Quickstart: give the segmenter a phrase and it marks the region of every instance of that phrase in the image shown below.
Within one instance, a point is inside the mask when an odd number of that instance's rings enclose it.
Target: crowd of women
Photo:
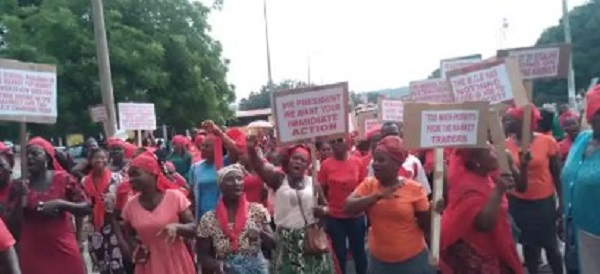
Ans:
[[[248,136],[239,128],[222,129],[207,120],[193,139],[178,135],[171,139],[172,148],[138,147],[118,139],[110,139],[103,146],[89,141],[86,160],[74,167],[65,155],[41,137],[32,138],[25,149],[27,178],[13,179],[11,174],[15,159],[10,149],[0,145],[0,273],[51,274],[82,274],[87,272],[82,253],[88,252],[95,272],[103,274],[188,274],[199,273],[258,274],[347,273],[346,263],[351,257],[356,273],[484,273],[488,274],[521,273],[538,273],[543,251],[553,273],[579,273],[578,236],[583,232],[600,236],[600,174],[600,85],[587,93],[586,119],[593,129],[580,132],[579,115],[567,109],[560,112],[559,121],[566,134],[560,142],[539,127],[542,116],[534,107],[529,149],[522,152],[524,109],[509,108],[504,117],[507,150],[505,154],[491,149],[449,149],[445,151],[446,170],[444,203],[430,204],[433,154],[428,150],[408,151],[403,144],[401,123],[386,123],[371,130],[361,139],[349,133],[346,138],[330,139],[314,144],[277,147],[272,139],[262,136]],[[428,247],[431,210],[442,213],[440,264],[430,265]],[[497,157],[507,157],[511,168],[505,171],[498,170]],[[561,256],[559,237],[566,243],[565,257]],[[524,262],[517,253],[517,243],[523,244]]]

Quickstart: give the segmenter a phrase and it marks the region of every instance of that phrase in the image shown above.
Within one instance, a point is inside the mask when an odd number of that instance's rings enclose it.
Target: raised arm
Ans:
[[[273,190],[277,190],[283,181],[283,177],[281,173],[277,172],[273,166],[267,164],[264,158],[258,153],[256,136],[249,136],[247,139],[247,150],[250,164],[252,168],[262,180],[266,183],[268,187],[272,188]]]

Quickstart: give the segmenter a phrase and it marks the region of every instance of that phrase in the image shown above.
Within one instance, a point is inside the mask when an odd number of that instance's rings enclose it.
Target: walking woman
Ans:
[[[582,132],[573,145],[565,164],[562,174],[565,209],[564,213],[565,227],[565,262],[569,274],[578,274],[580,270],[577,233],[584,232],[600,237],[600,196],[600,175],[598,171],[600,167],[600,84],[587,93],[587,119],[593,130]]]
[[[272,246],[276,244],[270,226],[270,216],[265,207],[258,203],[249,202],[246,198],[243,181],[244,173],[243,167],[237,163],[219,170],[218,175],[218,182],[222,194],[215,211],[210,211],[203,216],[199,223],[197,235],[198,243],[199,261],[203,268],[217,273],[238,274],[268,274],[268,263],[261,251],[261,242]],[[214,257],[210,254],[212,249],[215,253]]]
[[[112,172],[119,173],[125,178],[127,174],[128,161],[126,158],[126,146],[125,142],[116,138],[112,138],[107,141],[107,148],[109,151],[109,163],[108,167]]]
[[[91,221],[93,232],[88,235],[89,252],[93,265],[93,271],[103,274],[118,274],[125,273],[123,256],[112,224],[116,217],[114,214],[116,194],[117,187],[121,184],[122,180],[120,173],[112,172],[108,167],[108,155],[104,150],[96,149],[89,152],[89,161],[92,167],[91,171],[83,180],[84,189],[91,202],[93,209]]]
[[[357,274],[362,274],[366,273],[367,263],[364,240],[366,232],[366,220],[363,212],[355,215],[348,215],[343,212],[344,203],[348,197],[362,181],[366,176],[366,169],[361,159],[349,155],[349,140],[339,139],[328,143],[331,147],[333,151],[333,156],[322,162],[321,168],[318,174],[318,180],[321,183],[329,205],[329,209],[327,221],[327,232],[332,240],[333,249],[341,268],[342,274],[346,274],[346,258],[348,250],[347,242],[349,244]]]
[[[175,135],[172,139],[173,150],[169,156],[168,155],[168,160],[173,163],[176,169],[177,173],[183,176],[187,176],[191,166],[192,162],[192,157],[188,150],[188,145],[190,144],[190,140],[186,136],[180,135]]]
[[[27,165],[29,177],[28,191],[25,198],[19,243],[19,254],[22,272],[26,274],[84,274],[86,269],[76,238],[72,223],[71,214],[82,216],[89,214],[91,211],[82,187],[73,177],[63,170],[54,157],[54,149],[50,143],[39,137],[31,139],[26,148]]]
[[[273,166],[267,164],[257,151],[257,141],[255,136],[250,136],[247,143],[249,160],[254,169],[261,178],[274,192],[274,220],[276,228],[277,245],[271,260],[271,272],[281,274],[334,274],[334,269],[332,257],[330,253],[318,255],[311,255],[303,253],[303,246],[306,227],[317,223],[318,218],[325,216],[327,212],[326,201],[322,195],[314,195],[320,192],[318,185],[313,184],[312,178],[305,175],[311,161],[310,151],[305,147],[298,145],[287,148],[282,157],[282,172],[278,172]]]
[[[348,215],[356,215],[366,211],[371,225],[368,236],[369,258],[368,273],[372,274],[387,273],[406,273],[423,274],[435,273],[428,261],[428,254],[425,239],[425,231],[429,231],[430,208],[426,193],[422,185],[415,181],[398,176],[398,172],[405,160],[408,153],[403,147],[403,140],[396,136],[388,136],[379,141],[374,151],[373,160],[374,177],[369,177],[358,186],[346,201],[344,211]]]
[[[125,206],[122,213],[126,234],[124,238],[120,236],[122,250],[134,260],[136,274],[195,274],[195,269],[191,255],[181,237],[193,237],[195,233],[195,227],[193,215],[190,209],[190,202],[181,191],[168,180],[164,173],[164,167],[152,152],[145,152],[132,160],[129,170],[129,179],[133,190],[139,193],[129,200]]]
[[[508,109],[504,118],[505,128],[512,137],[507,138],[506,146],[512,156],[514,162],[519,168],[520,173],[524,180],[522,185],[517,184],[516,191],[510,192],[509,201],[510,212],[517,226],[521,231],[519,242],[523,245],[523,250],[527,269],[530,274],[538,273],[540,250],[544,249],[549,263],[554,274],[563,274],[563,266],[557,238],[557,221],[560,214],[556,207],[555,194],[559,197],[559,205],[562,206],[560,172],[560,163],[557,143],[551,135],[533,133],[534,128],[540,118],[539,111],[531,105],[531,141],[528,151],[520,151],[523,134],[522,127],[525,110],[522,106]]]
[[[12,178],[12,174],[14,159],[12,156],[12,152],[2,151],[0,154],[0,218],[4,221],[16,238],[18,235],[18,231],[15,231],[14,222],[18,217],[12,215],[19,212],[19,210],[13,210],[18,206],[18,201],[23,195],[25,190],[22,181],[14,181]]]
[[[498,274],[523,274],[523,269],[516,250],[516,245],[513,239],[508,213],[508,203],[505,194],[509,186],[514,185],[513,174],[502,175],[495,180],[495,185],[491,176],[499,168],[496,159],[489,147],[480,149],[457,149],[449,159],[448,186],[448,201],[443,214],[440,255],[444,263],[442,268],[444,274],[466,274],[475,273]]]
[[[7,228],[2,220],[0,220],[0,273],[13,274],[20,274],[22,273],[19,266],[19,262],[15,248],[16,241],[15,240]]]
[[[579,115],[578,115],[571,111],[564,113],[560,116],[560,124],[566,135],[562,140],[558,143],[561,162],[562,164],[566,161],[568,154],[571,149],[574,142],[581,130],[579,119]]]

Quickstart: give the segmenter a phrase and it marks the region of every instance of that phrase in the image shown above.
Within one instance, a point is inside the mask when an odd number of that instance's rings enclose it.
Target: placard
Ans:
[[[528,102],[522,77],[519,71],[517,61],[513,59],[506,59],[496,61],[476,64],[468,67],[453,71],[448,74],[448,78],[454,98],[457,103],[473,101],[487,101],[491,104],[510,103],[514,101],[517,106],[525,106]]]
[[[600,268],[600,260],[598,260],[598,254],[600,254],[600,236],[589,233],[583,230],[579,229],[577,232],[578,238],[579,256],[581,267],[581,274],[593,274],[597,273]]]
[[[120,130],[156,130],[156,122],[155,109],[154,104],[150,103],[118,103],[119,119]]]
[[[278,140],[281,144],[304,142],[324,137],[344,136],[348,131],[349,96],[347,83],[339,83],[329,85],[310,87],[274,92],[272,103]]]
[[[357,114],[357,118],[358,124],[359,138],[364,139],[366,136],[366,132],[372,128],[378,125],[379,125],[378,113],[377,110],[373,109],[373,110],[362,111],[358,113]]]
[[[447,78],[447,74],[452,71],[466,67],[481,62],[482,58],[481,54],[475,54],[477,55],[472,55],[460,57],[445,59],[440,61],[440,78]]]
[[[379,96],[378,102],[379,116],[379,121],[382,123],[390,121],[395,122],[403,122],[404,114],[404,102],[400,100],[392,99],[385,99]]]
[[[553,45],[499,50],[496,55],[500,58],[506,58],[511,57],[517,59],[522,76],[524,80],[528,80],[550,78],[567,78],[569,73],[569,60],[571,52],[571,48],[570,44],[557,44]]]
[[[409,83],[410,96],[410,100],[415,102],[438,103],[450,103],[454,102],[454,100],[450,86],[447,80],[443,78],[438,78],[436,79],[431,79],[419,81],[413,81]]]
[[[52,124],[56,123],[57,117],[57,83],[56,68],[50,65],[27,63],[4,59],[0,59],[0,120],[20,122]]]
[[[105,105],[97,105],[89,108],[90,117],[94,123],[103,122],[108,120],[108,113],[107,109]]]
[[[464,102],[466,103],[444,104],[410,103],[406,103],[404,108],[406,117],[411,117],[411,119],[406,119],[404,123],[404,135],[407,148],[417,149],[453,147],[485,147],[487,142],[487,121],[489,105],[487,102]]]

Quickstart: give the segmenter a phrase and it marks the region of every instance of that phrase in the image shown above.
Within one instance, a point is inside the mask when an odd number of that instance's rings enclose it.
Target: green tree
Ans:
[[[249,110],[269,108],[271,107],[271,93],[269,90],[267,85],[263,85],[259,92],[251,92],[248,97],[241,99],[239,107],[240,110]],[[285,80],[279,83],[273,85],[273,89],[275,92],[279,90],[283,90],[297,88],[307,86],[307,84],[303,82],[294,80]]]
[[[584,92],[588,86],[592,78],[600,76],[600,49],[599,51],[600,40],[600,0],[593,0],[583,5],[576,7],[569,13],[573,46],[572,44],[573,63],[575,74],[575,81],[576,87],[579,92]],[[567,81],[563,80],[539,80],[535,82],[534,89],[534,98],[536,103],[540,104],[548,102],[568,102]],[[548,44],[561,43],[565,41],[562,20],[558,25],[550,27],[542,33],[537,41],[536,45],[544,45]]]
[[[212,119],[222,123],[231,116],[228,106],[235,98],[233,87],[225,81],[228,61],[222,58],[222,46],[208,34],[210,27],[207,22],[207,16],[211,10],[200,3],[183,0],[107,0],[104,6],[113,80],[115,102],[154,102],[159,124],[166,123],[180,130],[193,126],[203,119]],[[35,134],[58,136],[72,132],[94,133],[100,131],[100,126],[92,123],[87,112],[87,107],[101,102],[90,2],[82,0],[0,0],[0,57],[29,62],[56,64],[58,73],[58,123],[52,127],[40,125],[31,127]],[[221,2],[217,1],[215,7]]]

